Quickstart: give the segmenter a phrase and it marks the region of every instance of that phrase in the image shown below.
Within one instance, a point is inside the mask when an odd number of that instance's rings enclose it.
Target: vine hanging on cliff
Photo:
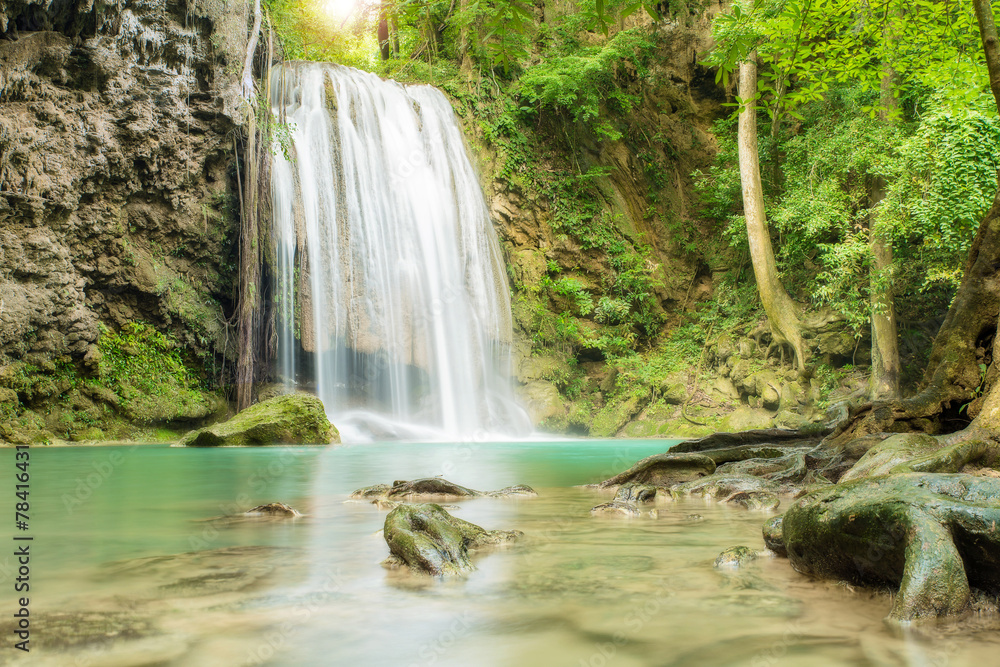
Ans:
[[[263,102],[255,98],[252,69],[261,23],[261,10],[259,0],[255,5],[255,18],[253,32],[248,45],[246,62],[241,83],[243,95],[249,109],[243,159],[246,172],[239,185],[241,210],[239,251],[239,292],[237,308],[238,352],[236,374],[236,403],[239,411],[253,404],[253,391],[261,363],[266,355],[263,332],[266,324],[263,305],[265,300],[262,279],[262,240],[265,236],[261,223],[269,218],[269,191],[266,186],[270,155],[268,138],[270,85],[268,74],[273,60],[273,34],[269,24],[266,59],[263,69],[265,80]],[[234,138],[234,148],[239,156],[239,150]],[[237,177],[240,177],[237,159]]]

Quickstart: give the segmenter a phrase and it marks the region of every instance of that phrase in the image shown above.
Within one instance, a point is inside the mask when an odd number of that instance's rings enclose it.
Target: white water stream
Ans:
[[[466,153],[462,135],[449,102],[441,92],[430,86],[403,86],[354,69],[328,64],[295,62],[274,68],[271,77],[273,115],[289,129],[290,140],[277,147],[271,175],[277,256],[278,371],[284,381],[314,388],[347,442],[371,437],[446,440],[524,435],[531,430],[525,411],[514,400],[510,375],[511,320],[510,301],[502,257],[476,173]]]

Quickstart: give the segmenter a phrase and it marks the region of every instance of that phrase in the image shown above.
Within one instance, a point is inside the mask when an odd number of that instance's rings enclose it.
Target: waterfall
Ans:
[[[277,66],[272,72],[272,111],[279,124],[272,170],[272,195],[277,283],[275,293],[278,340],[278,373],[288,385],[308,386],[322,399],[345,440],[365,438],[460,439],[525,434],[531,430],[526,414],[513,397],[510,368],[512,330],[509,292],[499,246],[479,184],[451,106],[443,94],[432,86],[407,86],[343,66],[298,62]]]

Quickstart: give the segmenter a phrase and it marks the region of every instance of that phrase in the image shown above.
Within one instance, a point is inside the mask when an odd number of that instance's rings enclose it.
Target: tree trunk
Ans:
[[[869,221],[869,230],[871,261],[869,288],[871,311],[872,358],[869,397],[873,400],[889,400],[899,398],[900,367],[895,306],[891,282],[889,278],[893,262],[893,248],[891,239],[881,225],[878,204],[885,198],[886,186],[883,178],[878,178],[872,188]],[[896,108],[896,101],[893,92],[895,72],[891,66],[884,66],[881,84],[882,123],[892,123],[892,113]]]
[[[772,245],[766,223],[760,174],[755,100],[757,89],[757,69],[755,51],[740,67],[739,78],[739,95],[744,105],[739,115],[738,138],[740,173],[745,217],[752,263],[762,304],[767,315],[775,344],[791,346],[798,370],[803,371],[805,366],[804,346],[801,335],[801,328],[794,304],[778,278]]]
[[[974,420],[967,427],[943,439],[946,444],[971,439],[1000,439],[1000,376],[993,361],[1000,353],[996,332],[1000,315],[1000,190],[980,225],[972,245],[965,274],[940,331],[935,339],[925,375],[926,389],[906,400],[867,404],[853,409],[849,419],[825,440],[824,444],[835,445],[872,433],[900,429],[893,424],[905,420],[913,430],[929,430],[943,426],[931,423],[931,418],[939,420],[944,412],[963,413]],[[988,68],[991,88],[1000,113],[1000,46],[989,0],[973,0]]]

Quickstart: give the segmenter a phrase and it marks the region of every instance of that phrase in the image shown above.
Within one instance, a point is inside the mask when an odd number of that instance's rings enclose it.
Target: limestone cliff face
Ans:
[[[226,321],[233,297],[238,200],[234,184],[234,137],[242,120],[237,85],[248,28],[247,3],[213,0],[143,0],[105,4],[86,0],[0,0],[0,417],[13,428],[68,437],[88,426],[118,419],[137,420],[132,406],[147,390],[123,386],[114,393],[94,387],[101,355],[97,345],[102,329],[159,332],[184,346],[185,354],[218,369],[236,354]],[[219,401],[198,399],[192,380],[185,380],[185,400],[163,397],[154,409],[142,410],[146,423],[205,417]],[[151,341],[162,361],[175,343]],[[126,346],[124,356],[140,353]]]
[[[106,5],[85,0],[59,3],[16,0],[0,0],[0,221],[0,363],[32,356],[85,358],[99,336],[99,321],[112,327],[138,319],[169,331],[194,348],[229,356],[223,322],[231,292],[232,214],[235,210],[227,170],[232,162],[234,129],[239,120],[235,83],[237,45],[220,37],[220,26],[239,26],[240,3],[198,6],[188,0],[147,0]]]

